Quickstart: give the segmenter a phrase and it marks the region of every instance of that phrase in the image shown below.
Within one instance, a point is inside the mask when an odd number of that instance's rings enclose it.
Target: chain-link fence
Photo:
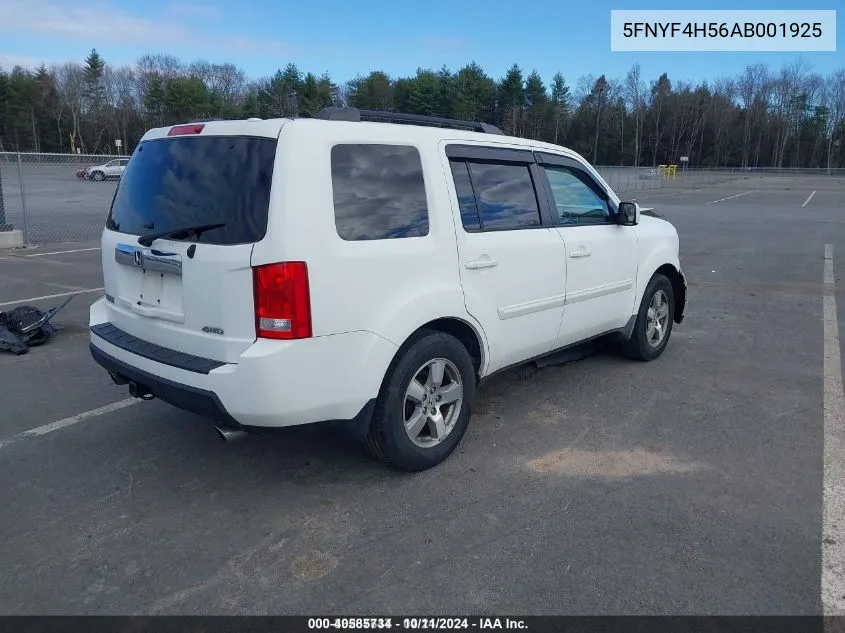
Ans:
[[[20,153],[0,153],[0,231],[14,228],[23,232],[25,244],[29,246],[56,243],[95,241],[99,240],[118,179],[127,160],[127,156]],[[612,188],[621,196],[647,189],[700,187],[758,175],[796,174],[845,176],[845,169],[832,170],[756,169],[727,168],[719,169],[685,169],[681,166],[674,170],[662,168],[598,166],[597,170]]]
[[[596,166],[595,168],[612,189],[619,195],[631,194],[638,191],[682,186],[684,187],[711,184],[733,178],[739,179],[742,175],[738,174],[732,175],[728,172],[706,172],[702,170],[685,170],[681,168],[670,169],[665,166],[655,167],[603,166]]]
[[[18,153],[0,153],[0,223],[23,232],[25,244],[32,245],[56,243],[94,241],[99,239],[122,165],[129,159],[125,156]]]

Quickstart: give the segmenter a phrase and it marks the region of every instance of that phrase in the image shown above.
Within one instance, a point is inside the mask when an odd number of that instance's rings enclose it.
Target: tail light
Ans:
[[[307,338],[312,336],[310,295],[307,266],[305,262],[281,262],[253,268],[256,323],[256,332],[258,337],[276,339],[296,339]]]

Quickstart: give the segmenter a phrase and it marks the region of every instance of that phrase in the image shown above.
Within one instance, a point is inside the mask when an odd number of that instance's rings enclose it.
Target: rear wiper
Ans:
[[[208,230],[223,227],[227,224],[223,223],[215,223],[213,224],[207,224],[184,227],[156,232],[144,235],[138,239],[138,243],[144,246],[151,246],[154,240],[162,238],[171,238],[180,239],[189,235],[196,235],[198,239],[202,233]]]

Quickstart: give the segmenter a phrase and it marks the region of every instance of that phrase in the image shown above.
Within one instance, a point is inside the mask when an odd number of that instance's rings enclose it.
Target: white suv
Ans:
[[[124,171],[129,159],[115,159],[103,164],[86,168],[86,178],[90,180],[99,181],[110,179],[120,178]]]
[[[603,335],[615,335],[627,356],[649,361],[663,353],[674,324],[683,319],[686,296],[676,229],[666,221],[642,215],[637,204],[622,202],[583,157],[560,146],[509,136],[486,124],[330,107],[313,119],[215,121],[148,130],[118,184],[101,240],[105,295],[90,307],[91,354],[118,384],[129,384],[132,396],[161,399],[177,407],[218,420],[217,432],[227,440],[257,429],[342,420],[359,431],[374,455],[398,468],[417,471],[436,465],[451,453],[467,430],[478,382],[502,370]]]

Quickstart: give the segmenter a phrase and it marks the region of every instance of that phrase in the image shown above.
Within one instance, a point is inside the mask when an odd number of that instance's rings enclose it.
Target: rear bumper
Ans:
[[[90,308],[90,350],[95,361],[107,370],[145,387],[158,398],[176,407],[231,424],[252,427],[281,427],[328,421],[358,421],[364,419],[379,391],[385,372],[397,350],[396,346],[380,336],[367,332],[354,332],[294,341],[259,340],[242,353],[237,363],[219,363],[166,350],[127,334],[123,336],[109,328],[105,299],[99,299]]]
[[[91,342],[89,346],[93,359],[118,381],[134,382],[144,387],[157,398],[181,409],[228,424],[239,426],[238,422],[230,415],[215,393],[172,381],[141,370],[115,358],[104,352]]]

